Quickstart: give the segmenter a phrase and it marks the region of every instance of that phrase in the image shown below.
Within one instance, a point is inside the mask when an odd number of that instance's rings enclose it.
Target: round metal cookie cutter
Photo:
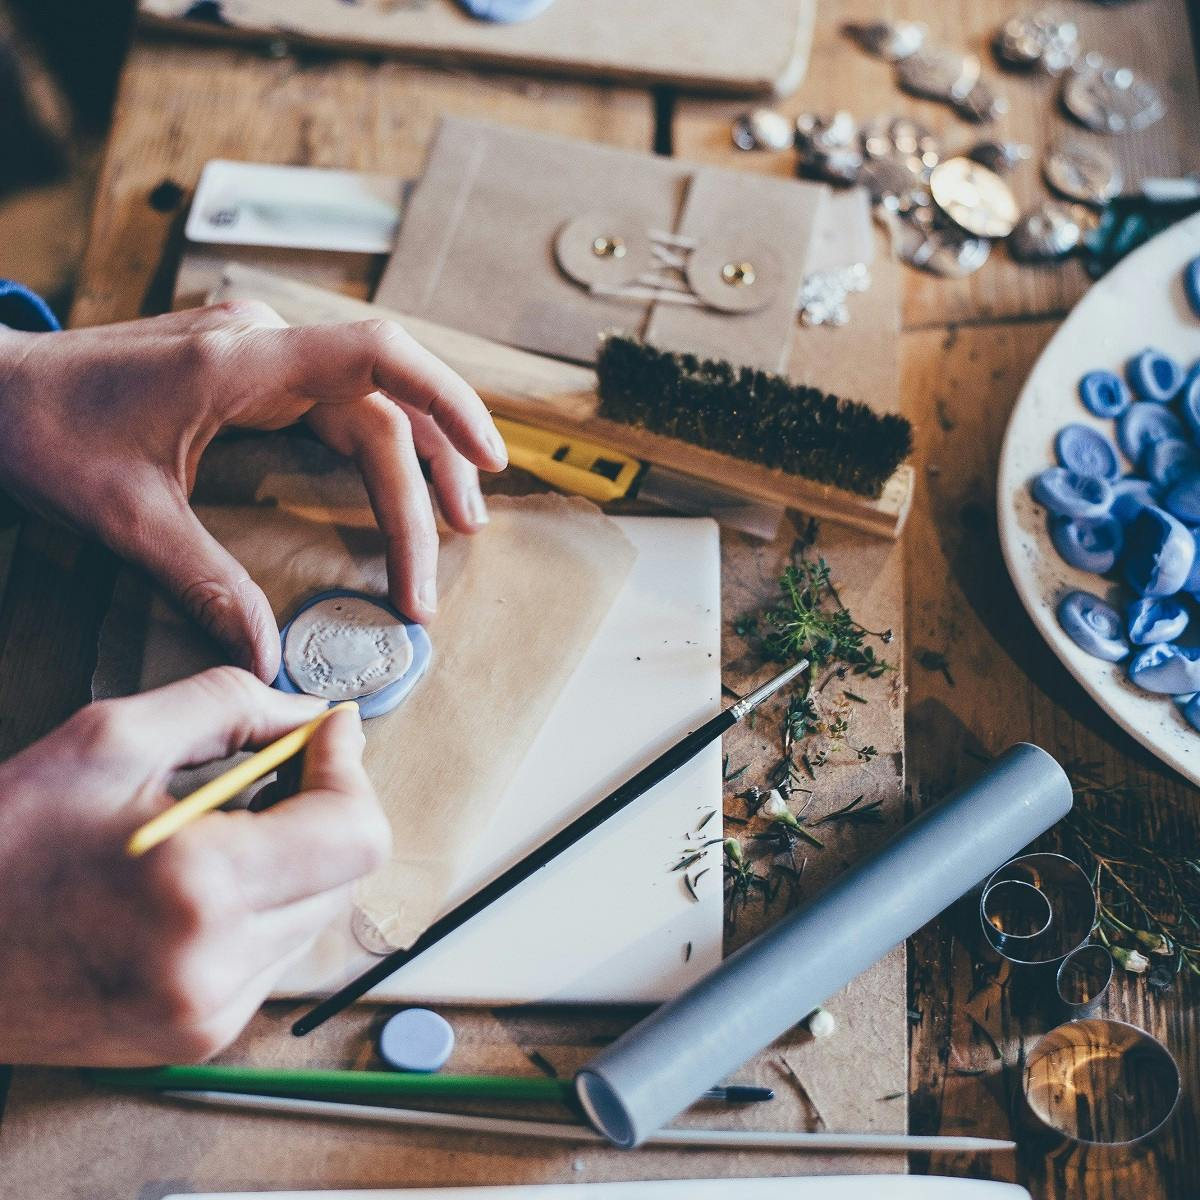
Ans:
[[[1181,1074],[1174,1058],[1162,1043],[1145,1031],[1123,1022],[1096,1018],[1070,1021],[1047,1032],[1029,1051],[1022,1074],[1022,1094],[1027,1116],[1041,1132],[1057,1141],[1063,1149],[1080,1149],[1101,1159],[1127,1152],[1157,1134],[1175,1114],[1182,1093]]]
[[[332,704],[348,700],[357,701],[363,719],[382,715],[397,707],[427,670],[433,652],[429,637],[421,625],[408,621],[384,600],[345,588],[320,592],[302,604],[281,630],[281,666],[273,685],[282,691],[317,696]]]
[[[1035,965],[1059,962],[1087,941],[1097,921],[1096,899],[1088,875],[1071,859],[1054,853],[1035,853],[1015,858],[994,872],[985,883],[979,901],[980,920],[985,939],[998,954],[1016,964]],[[1037,923],[1048,910],[1050,919],[1042,926]],[[1040,892],[1041,901],[1035,901],[1029,893]]]
[[[1113,957],[1105,945],[1090,942],[1075,949],[1063,958],[1055,973],[1055,995],[1056,1007],[1062,1019],[1072,1020],[1092,1016],[1097,1009],[1112,980],[1114,969]]]

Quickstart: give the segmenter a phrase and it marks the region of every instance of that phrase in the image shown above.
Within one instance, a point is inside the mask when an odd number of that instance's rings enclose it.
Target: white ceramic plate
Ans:
[[[1119,592],[1102,578],[1068,566],[1054,550],[1047,531],[1045,510],[1030,497],[1030,480],[1046,467],[1055,464],[1054,436],[1063,425],[1076,421],[1098,428],[1116,444],[1114,421],[1093,417],[1078,399],[1079,378],[1091,369],[1108,369],[1122,375],[1126,359],[1148,346],[1155,346],[1188,365],[1200,357],[1200,319],[1190,310],[1182,285],[1182,268],[1200,253],[1200,215],[1167,230],[1117,265],[1082,298],[1042,353],[1023,388],[1006,431],[998,473],[998,517],[1000,537],[1007,568],[1026,610],[1054,652],[1105,712],[1136,739],[1192,782],[1200,785],[1200,734],[1189,727],[1170,698],[1143,693],[1128,681],[1122,664],[1111,664],[1084,653],[1062,630],[1055,615],[1058,602],[1067,591],[1082,588],[1114,601]]]

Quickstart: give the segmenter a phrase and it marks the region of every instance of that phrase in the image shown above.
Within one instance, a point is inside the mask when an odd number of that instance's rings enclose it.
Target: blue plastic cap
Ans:
[[[453,1029],[445,1019],[431,1010],[420,1008],[411,1008],[395,1014],[384,1024],[379,1037],[379,1054],[386,1063],[398,1071],[431,1073],[440,1069],[450,1057],[455,1041]]]

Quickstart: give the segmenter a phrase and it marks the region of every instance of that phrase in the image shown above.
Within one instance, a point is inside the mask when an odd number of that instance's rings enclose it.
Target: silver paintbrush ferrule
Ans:
[[[805,658],[739,700],[730,708],[735,720],[739,721],[755,709],[762,703],[801,674],[810,664]]]

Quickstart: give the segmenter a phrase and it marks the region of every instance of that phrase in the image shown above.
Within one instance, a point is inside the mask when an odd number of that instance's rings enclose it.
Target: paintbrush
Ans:
[[[507,1136],[609,1144],[606,1138],[583,1124],[492,1117],[260,1095],[246,1095],[214,1091],[167,1091],[159,1094],[176,1099],[210,1105],[287,1114]],[[920,1135],[858,1132],[734,1130],[717,1130],[702,1128],[671,1128],[658,1131],[643,1143],[648,1146],[668,1146],[748,1149],[865,1152],[940,1152],[969,1153],[1014,1151],[1014,1141],[968,1136]]]
[[[676,771],[808,667],[808,660],[802,660],[759,687],[680,740],[552,837],[436,921],[410,947],[393,951],[296,1021],[291,1028],[294,1035],[304,1036],[339,1012],[522,883],[649,790]]]

